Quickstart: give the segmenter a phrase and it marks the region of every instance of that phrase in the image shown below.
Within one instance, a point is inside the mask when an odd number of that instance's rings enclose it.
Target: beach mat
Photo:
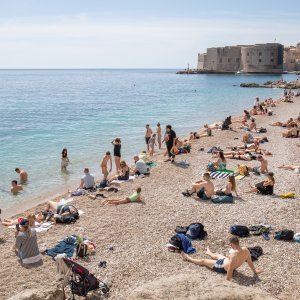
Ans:
[[[215,171],[210,173],[210,177],[213,179],[225,179],[229,177],[230,173],[228,173],[220,171]]]

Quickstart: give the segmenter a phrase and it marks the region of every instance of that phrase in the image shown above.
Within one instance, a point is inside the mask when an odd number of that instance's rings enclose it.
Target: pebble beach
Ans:
[[[201,222],[208,233],[207,240],[192,242],[197,251],[192,257],[204,257],[207,245],[214,252],[228,254],[227,238],[231,235],[227,232],[232,224],[242,224],[248,226],[263,223],[270,224],[273,228],[270,241],[266,241],[260,236],[251,236],[241,239],[242,246],[262,246],[264,253],[254,264],[265,271],[257,277],[253,277],[251,270],[244,264],[234,275],[234,282],[243,286],[251,286],[264,291],[278,299],[298,299],[300,294],[299,277],[300,262],[299,243],[278,241],[273,238],[274,231],[290,229],[300,233],[300,175],[292,171],[279,169],[282,164],[300,165],[300,138],[292,139],[282,137],[283,128],[270,126],[271,123],[297,117],[300,111],[300,97],[293,97],[293,103],[280,102],[273,109],[273,116],[255,115],[257,126],[267,128],[268,143],[264,143],[261,147],[271,152],[273,156],[267,156],[270,171],[274,172],[276,182],[273,196],[266,196],[245,193],[252,185],[265,179],[264,175],[257,176],[253,175],[237,181],[238,196],[233,204],[215,204],[210,201],[206,202],[184,197],[181,193],[189,187],[192,181],[199,180],[209,161],[216,160],[206,151],[213,146],[227,147],[241,144],[242,132],[237,123],[232,124],[233,130],[219,131],[214,129],[212,137],[202,138],[193,142],[191,153],[177,156],[174,164],[164,162],[163,151],[155,156],[156,167],[152,168],[150,176],[121,184],[119,193],[104,193],[109,198],[125,198],[140,186],[144,203],[135,203],[113,206],[101,206],[99,199],[93,200],[86,196],[74,197],[72,204],[84,212],[76,223],[71,225],[56,225],[46,232],[38,233],[38,242],[41,248],[51,248],[67,235],[81,233],[96,244],[96,254],[79,262],[102,279],[108,279],[111,283],[110,299],[129,299],[133,290],[146,283],[175,274],[197,274],[215,281],[224,281],[225,277],[207,269],[184,262],[179,254],[167,252],[166,245],[178,225],[186,226],[195,222]],[[1,281],[0,299],[7,299],[26,289],[42,289],[46,285],[59,285],[55,265],[51,257],[43,256],[43,265],[35,268],[25,268],[21,266],[12,248],[15,239],[13,229],[4,228],[4,241],[0,242]],[[227,159],[227,169],[237,170],[238,160]],[[228,180],[214,179],[215,189],[224,188]],[[279,194],[293,192],[297,195],[294,199],[281,199]],[[189,163],[189,168],[183,168],[178,162],[187,159]],[[107,268],[98,268],[99,261],[107,261]],[[258,161],[245,162],[250,166],[258,166]],[[46,205],[41,205],[28,211],[33,212]],[[173,126],[176,132],[176,121]]]

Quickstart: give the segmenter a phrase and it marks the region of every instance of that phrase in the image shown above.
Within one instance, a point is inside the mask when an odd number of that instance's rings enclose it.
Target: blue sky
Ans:
[[[192,67],[197,65],[197,52],[204,52],[207,47],[240,44],[260,43],[277,41],[287,45],[294,44],[300,41],[300,1],[296,0],[281,1],[277,0],[253,0],[249,1],[237,0],[213,0],[209,1],[195,0],[99,0],[0,0],[0,68],[139,68],[184,68],[188,62]]]

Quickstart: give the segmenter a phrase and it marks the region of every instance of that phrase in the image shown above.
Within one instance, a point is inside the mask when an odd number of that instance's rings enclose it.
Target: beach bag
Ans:
[[[245,237],[249,236],[249,228],[247,226],[241,225],[235,225],[237,224],[230,226],[230,233],[237,236],[241,237]]]
[[[282,231],[275,232],[274,237],[274,239],[279,240],[287,240],[285,241],[293,240],[294,235],[294,231],[286,229],[284,230],[280,230]]]
[[[85,243],[79,243],[76,248],[76,252],[77,256],[83,258],[83,257],[87,256],[88,249],[88,245]]]
[[[213,199],[212,200],[213,203],[232,203],[234,202],[233,197],[226,195],[222,196],[219,196]]]
[[[216,171],[216,168],[214,164],[213,163],[209,163],[207,166],[207,171],[212,172]]]
[[[204,229],[204,228],[203,224],[199,223],[193,223],[189,225],[188,230],[186,233],[186,236],[191,239],[193,240],[196,239],[203,239],[207,236],[207,232]]]
[[[255,247],[248,247],[248,249],[250,253],[252,261],[254,261],[258,259],[258,257],[259,257],[263,254],[263,250],[262,247],[258,246],[253,246]]]

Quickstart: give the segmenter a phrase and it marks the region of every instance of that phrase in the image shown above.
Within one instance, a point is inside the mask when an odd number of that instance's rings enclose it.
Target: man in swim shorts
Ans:
[[[23,188],[20,184],[19,186],[18,183],[16,180],[12,180],[14,181],[11,181],[11,190],[10,188],[11,193],[16,194],[23,190]]]
[[[204,266],[218,273],[225,274],[228,281],[231,281],[233,276],[233,271],[240,267],[245,261],[256,276],[263,271],[255,268],[253,264],[249,250],[245,247],[241,247],[239,244],[239,240],[236,236],[229,238],[229,245],[232,249],[228,257],[221,254],[212,253],[208,247],[206,254],[212,258],[210,259],[196,259],[192,258],[188,255],[183,252],[181,252],[182,257],[184,261],[188,261],[193,263],[197,265]]]
[[[103,176],[103,180],[106,180],[108,176],[108,175],[112,170],[112,157],[110,152],[108,150],[102,160],[101,164],[101,168]],[[110,169],[108,172],[108,166],[107,168],[108,161],[110,164]]]
[[[20,178],[20,182],[21,184],[27,182],[28,178],[28,175],[26,171],[19,168],[15,168],[15,172],[19,174]]]
[[[210,174],[208,173],[204,173],[203,176],[203,180],[198,181],[194,183],[192,183],[192,187],[191,191],[187,190],[184,192],[182,194],[187,197],[191,197],[195,192],[199,198],[203,200],[210,200],[214,193],[214,185],[210,178]]]
[[[149,141],[151,137],[152,133],[152,130],[149,125],[150,124],[146,124],[146,127],[145,140],[147,147],[148,153],[149,151]]]

